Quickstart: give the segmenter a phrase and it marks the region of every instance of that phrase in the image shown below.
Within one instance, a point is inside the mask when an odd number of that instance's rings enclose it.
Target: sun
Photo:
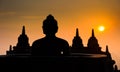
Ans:
[[[98,30],[102,32],[103,30],[104,32],[105,28],[104,26],[100,26],[99,25]]]

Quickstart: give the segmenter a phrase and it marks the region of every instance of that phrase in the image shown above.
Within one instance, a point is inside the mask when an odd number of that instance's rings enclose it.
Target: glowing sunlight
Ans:
[[[99,26],[98,29],[99,31],[103,32],[105,29],[105,27],[103,26]]]

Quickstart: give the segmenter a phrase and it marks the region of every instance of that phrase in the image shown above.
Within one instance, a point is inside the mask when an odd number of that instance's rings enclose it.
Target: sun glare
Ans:
[[[103,30],[104,32],[105,28],[104,26],[100,26],[99,25],[98,30],[102,32]]]

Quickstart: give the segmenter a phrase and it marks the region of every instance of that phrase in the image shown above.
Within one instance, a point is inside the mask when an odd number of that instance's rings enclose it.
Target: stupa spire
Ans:
[[[106,45],[106,53],[109,53],[108,45]]]
[[[77,27],[76,32],[76,37],[79,37],[79,32]]]
[[[92,29],[92,37],[96,36],[94,34],[94,29]]]
[[[23,26],[22,33],[22,35],[25,35],[25,26]]]

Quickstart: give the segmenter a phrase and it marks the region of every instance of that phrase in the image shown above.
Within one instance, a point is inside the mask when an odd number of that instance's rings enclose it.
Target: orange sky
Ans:
[[[86,46],[88,40],[91,35],[91,31],[93,27],[95,30],[95,35],[98,40],[99,44],[102,48],[103,52],[105,50],[105,46],[108,45],[111,53],[112,53],[113,59],[115,59],[119,67],[120,67],[120,45],[119,47],[120,39],[120,35],[119,31],[120,27],[120,4],[119,6],[120,0],[58,0],[33,0],[0,0],[0,45],[0,54],[5,54],[6,50],[10,49],[9,48],[9,45],[11,45],[15,46],[17,42],[17,39],[21,32],[23,24],[26,28],[26,32],[29,38],[29,40],[30,46],[34,40],[41,38],[44,36],[42,32],[42,23],[48,14],[52,14],[58,22],[59,28],[57,35],[59,37],[64,39],[68,41],[70,45],[72,44],[72,40],[75,35],[75,31],[77,27],[79,30],[79,34],[81,37],[83,41],[84,46]],[[99,25],[104,25],[106,28],[104,32],[99,32],[97,28],[98,28]]]

